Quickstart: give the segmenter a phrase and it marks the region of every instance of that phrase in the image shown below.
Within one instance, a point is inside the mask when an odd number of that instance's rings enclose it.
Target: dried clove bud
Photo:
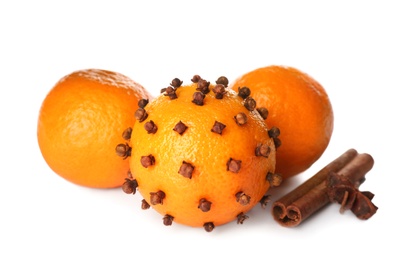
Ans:
[[[225,87],[223,84],[218,84],[214,86],[212,90],[215,94],[215,98],[218,99],[222,99],[226,92]]]
[[[251,92],[249,88],[248,87],[244,87],[240,88],[239,86],[238,91],[238,96],[239,96],[243,99],[245,99],[250,96]]]
[[[194,75],[192,79],[190,80],[194,83],[198,83],[199,80],[201,80],[201,77],[198,75]]]
[[[249,218],[249,217],[242,212],[238,214],[237,217],[237,224],[243,224],[245,220]]]
[[[230,158],[227,163],[227,171],[230,171],[234,173],[238,173],[241,168],[241,162],[242,162],[241,160],[237,160]]]
[[[185,177],[190,179],[192,178],[192,174],[194,170],[195,167],[191,164],[187,162],[183,161],[181,166],[178,172],[180,174]]]
[[[268,134],[270,138],[277,138],[280,134],[280,129],[274,126],[273,128],[272,126],[272,128],[268,130]]]
[[[157,125],[151,120],[147,122],[146,122],[144,126],[144,127],[148,134],[153,134],[157,132]]]
[[[236,192],[235,198],[236,196],[236,201],[242,205],[244,206],[249,204],[250,202],[251,197],[243,192],[238,192],[237,194]]]
[[[141,156],[141,160],[140,161],[142,166],[146,168],[155,164],[155,158],[154,156],[150,154],[151,155],[145,156]]]
[[[211,205],[213,203],[209,201],[204,198],[200,199],[198,207],[202,212],[207,212],[211,209]]]
[[[170,85],[174,87],[175,89],[180,87],[182,85],[183,81],[182,82],[179,78],[175,78],[171,81]]]
[[[172,129],[181,135],[185,132],[188,127],[181,121],[180,121],[175,125],[176,126]]]
[[[166,226],[171,226],[173,222],[174,217],[168,214],[166,214],[163,218],[163,224]]]
[[[197,88],[195,89],[198,90],[204,94],[208,94],[210,92],[209,85],[210,87],[210,82],[207,81],[203,79],[200,79],[197,84],[198,84]]]
[[[164,92],[164,96],[167,96],[172,100],[177,98],[176,90],[177,89],[171,86],[170,86],[166,88]]]
[[[234,117],[235,122],[240,126],[246,124],[248,119],[246,114],[242,112],[239,113],[235,116]]]
[[[268,172],[266,176],[266,180],[270,183],[270,186],[275,187],[280,186],[281,182],[282,184],[283,179],[281,175],[279,174],[274,173],[270,172]]]
[[[263,107],[259,107],[261,108],[257,108],[257,110],[261,117],[265,120],[267,119],[269,113],[267,108]]]
[[[126,178],[125,181],[122,186],[122,190],[127,194],[135,194],[137,189],[138,185],[137,181],[134,179]]]
[[[123,131],[122,136],[124,140],[130,140],[132,132],[132,128],[130,127],[129,127]]]
[[[165,197],[165,193],[162,191],[158,191],[156,192],[150,192],[150,202],[152,205],[163,204],[163,201]]]
[[[141,202],[141,208],[142,210],[146,210],[150,208],[150,205],[144,198]]]
[[[266,158],[268,158],[268,157],[271,152],[271,150],[270,146],[269,146],[265,144],[260,144],[256,147],[255,151],[255,155],[258,156],[262,156]]]
[[[137,109],[134,115],[137,121],[138,120],[139,122],[143,122],[148,116],[148,114],[145,109],[140,107],[140,108]]]
[[[253,111],[256,107],[256,101],[251,97],[247,97],[244,102],[244,106],[250,111]]]
[[[140,99],[138,102],[139,109],[140,108],[145,108],[145,107],[149,102],[149,100],[147,99]]]
[[[126,143],[127,144],[118,144],[115,149],[117,155],[124,158],[123,159],[129,158],[127,157],[131,156],[131,150],[132,150],[130,146]]]
[[[215,227],[213,223],[212,222],[208,222],[203,225],[203,226],[205,230],[205,231],[210,232],[212,232]]]
[[[276,149],[281,146],[282,143],[280,139],[278,138],[273,138],[273,141]]]
[[[193,94],[193,98],[192,102],[196,104],[197,105],[201,106],[205,103],[203,101],[205,97],[205,96],[206,95],[201,92],[196,92]]]
[[[222,135],[223,130],[225,129],[226,125],[223,124],[223,123],[216,121],[215,122],[211,130],[211,132],[218,133],[216,134]]]
[[[215,83],[217,84],[221,84],[225,86],[226,87],[228,87],[229,82],[227,78],[228,77],[222,76],[220,76],[216,81]]]
[[[265,209],[267,205],[271,200],[271,195],[264,195],[260,201],[261,206],[264,210]]]

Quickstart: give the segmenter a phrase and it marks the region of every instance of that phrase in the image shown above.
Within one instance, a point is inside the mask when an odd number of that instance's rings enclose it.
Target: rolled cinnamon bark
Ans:
[[[364,176],[373,166],[373,158],[368,154],[360,154],[354,149],[349,149],[339,157],[330,163],[305,182],[286,195],[274,202],[271,209],[271,213],[276,221],[283,226],[288,227],[293,227],[298,225],[318,210],[330,202],[327,192],[327,181],[328,174],[333,172],[345,176],[357,187],[364,181]]]

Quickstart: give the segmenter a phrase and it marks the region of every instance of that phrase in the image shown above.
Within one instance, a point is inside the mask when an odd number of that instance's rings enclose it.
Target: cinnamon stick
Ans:
[[[373,167],[374,161],[370,155],[365,153],[360,154],[354,149],[349,149],[336,159],[327,165],[309,179],[289,193],[273,203],[271,210],[272,215],[277,222],[283,226],[288,227],[293,227],[298,225],[331,201],[340,199],[346,201],[348,195],[344,189],[338,189],[341,183],[332,186],[327,180],[333,173],[337,176],[342,176],[356,189],[363,183],[366,173]],[[334,193],[338,196],[334,198],[328,195],[328,192]],[[334,192],[331,191],[335,188]]]

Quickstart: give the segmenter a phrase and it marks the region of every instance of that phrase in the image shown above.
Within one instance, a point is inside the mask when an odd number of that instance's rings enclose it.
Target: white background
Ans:
[[[1,166],[0,210],[0,259],[100,259],[136,259],[143,256],[149,259],[222,259],[252,259],[256,256],[266,259],[350,259],[393,256],[392,259],[405,259],[406,212],[405,207],[406,105],[407,61],[407,10],[404,1],[122,1],[72,1],[1,1],[0,6],[0,121]],[[218,227],[211,233],[177,224],[163,226],[161,217],[152,210],[140,210],[140,195],[126,195],[120,189],[102,190],[79,187],[64,180],[50,170],[40,154],[36,138],[36,125],[40,106],[47,93],[60,78],[78,69],[93,68],[107,69],[125,74],[148,89],[155,95],[176,76],[187,82],[195,73],[213,81],[222,74],[232,80],[249,70],[268,65],[286,65],[295,67],[311,75],[325,87],[334,107],[335,127],[331,142],[322,157],[307,171],[285,183],[274,195],[274,200],[298,185],[349,148],[371,154],[376,161],[360,190],[370,190],[376,195],[372,201],[380,208],[368,221],[360,221],[350,212],[339,214],[339,205],[333,203],[296,228],[284,228],[273,220],[270,213],[270,203],[264,211],[258,206],[248,213],[249,219],[242,225],[231,223]]]

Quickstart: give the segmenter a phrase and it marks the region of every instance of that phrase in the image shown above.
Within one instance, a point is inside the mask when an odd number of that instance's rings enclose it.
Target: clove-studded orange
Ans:
[[[247,213],[258,203],[265,205],[268,197],[266,193],[270,187],[279,185],[279,176],[274,173],[276,148],[264,120],[256,108],[255,100],[243,91],[235,92],[227,87],[227,78],[221,77],[213,84],[195,74],[190,84],[182,85],[183,82],[176,78],[167,88],[162,89],[162,94],[152,101],[141,105],[136,112],[137,120],[133,127],[130,143],[132,151],[130,161],[132,177],[125,182],[123,189],[128,193],[134,193],[136,186],[143,198],[142,208],[152,207],[163,216],[163,223],[170,226],[173,222],[195,227],[202,227],[208,232],[217,226],[236,220],[240,225],[248,217]]]
[[[124,160],[113,153],[118,142],[123,140],[121,136],[124,127],[134,124],[135,120],[133,114],[138,105],[139,100],[153,98],[144,87],[122,74],[116,72],[98,69],[84,69],[70,73],[59,80],[49,92],[43,101],[39,114],[37,132],[39,148],[46,162],[53,171],[68,181],[83,186],[95,188],[113,188],[120,187],[129,170],[129,164],[128,159]]]

